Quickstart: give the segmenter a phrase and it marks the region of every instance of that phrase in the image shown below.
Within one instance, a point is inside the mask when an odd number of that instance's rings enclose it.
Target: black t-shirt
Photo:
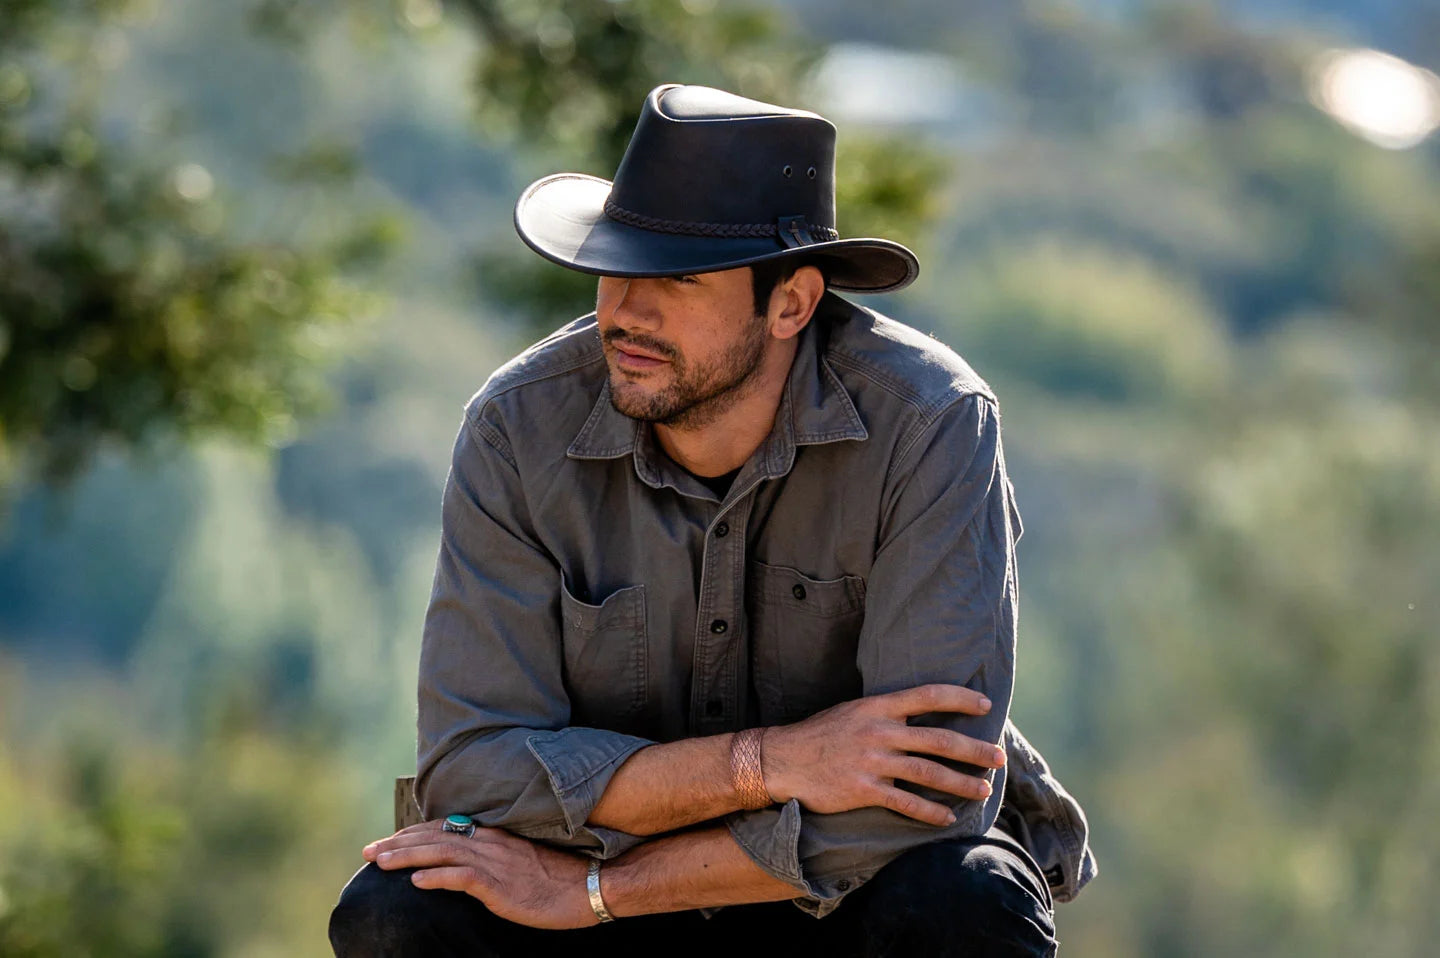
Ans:
[[[714,493],[718,499],[724,499],[729,489],[741,469],[738,468],[727,473],[712,477],[699,476],[691,472],[690,474]]]

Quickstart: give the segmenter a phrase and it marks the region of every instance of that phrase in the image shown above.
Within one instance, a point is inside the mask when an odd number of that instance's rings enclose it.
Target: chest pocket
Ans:
[[[750,562],[747,590],[753,680],[763,723],[788,722],[798,720],[837,703],[861,696],[862,684],[856,661],[857,644],[864,617],[865,580],[850,575],[828,580],[813,579],[793,568]]]
[[[561,600],[564,683],[571,700],[572,724],[624,730],[628,720],[643,713],[647,695],[648,639],[644,585],[636,585],[615,591],[596,606],[573,597],[562,577]]]

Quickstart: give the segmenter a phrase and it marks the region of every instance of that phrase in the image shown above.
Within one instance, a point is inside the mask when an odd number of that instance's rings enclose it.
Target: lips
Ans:
[[[627,356],[637,358],[659,361],[667,361],[665,357],[648,352],[634,347],[627,344],[628,345],[616,345],[616,349]]]
[[[637,345],[629,341],[622,341],[617,337],[613,337],[608,340],[608,344],[615,350],[615,359],[620,365],[636,369],[653,367],[671,362],[669,357],[663,352]]]

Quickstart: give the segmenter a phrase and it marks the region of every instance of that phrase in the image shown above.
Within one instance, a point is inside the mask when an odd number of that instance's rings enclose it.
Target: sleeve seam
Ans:
[[[480,408],[473,413],[467,413],[465,420],[473,439],[482,442],[501,455],[510,466],[518,471],[518,465],[513,455],[513,451],[507,439],[500,431],[480,417]]]
[[[994,414],[998,421],[998,410],[994,401],[979,393],[968,393],[956,397],[916,423],[908,435],[902,439],[892,459],[890,468],[886,477],[886,485],[890,483],[897,472],[907,461],[912,452],[920,445],[921,438],[934,427],[947,412],[964,403],[972,401],[985,404],[987,414]],[[956,475],[964,475],[973,463],[978,447],[977,443],[964,465],[955,470]]]

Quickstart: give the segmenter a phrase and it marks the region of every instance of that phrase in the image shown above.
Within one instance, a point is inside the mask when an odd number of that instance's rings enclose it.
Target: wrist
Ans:
[[[586,880],[586,892],[589,905],[597,923],[609,922],[614,920],[613,914],[609,911],[603,895],[600,879],[601,863],[600,859],[592,859],[587,867]]]
[[[762,775],[765,789],[774,803],[785,804],[796,796],[793,784],[789,780],[786,756],[787,726],[775,726],[768,729],[764,741],[764,757],[762,765]]]

